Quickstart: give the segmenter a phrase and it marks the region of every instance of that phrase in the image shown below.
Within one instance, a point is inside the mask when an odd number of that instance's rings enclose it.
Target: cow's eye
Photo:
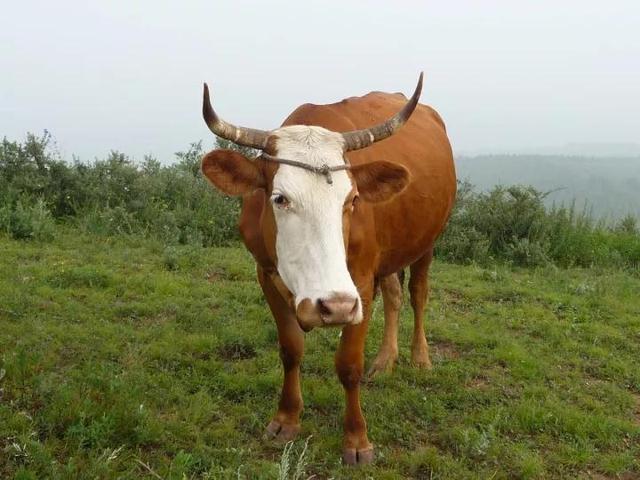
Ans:
[[[280,208],[286,208],[288,207],[290,203],[289,199],[285,196],[281,194],[272,194],[271,199],[274,204],[275,205]]]
[[[359,195],[355,195],[352,200],[352,209],[355,208],[355,207],[359,201]]]

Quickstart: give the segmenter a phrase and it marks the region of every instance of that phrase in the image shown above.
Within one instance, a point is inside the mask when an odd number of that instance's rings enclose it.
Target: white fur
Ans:
[[[359,310],[355,321],[360,321],[362,316],[361,303],[357,290],[347,268],[343,236],[343,205],[352,187],[350,178],[345,171],[332,172],[333,184],[328,184],[325,176],[297,167],[280,164],[273,181],[273,195],[282,194],[290,200],[290,207],[284,208],[273,205],[277,227],[276,249],[279,274],[285,284],[295,296],[296,306],[306,297],[315,303],[319,298],[328,298],[334,293],[346,293],[358,298]],[[280,128],[273,133],[277,136],[277,157],[302,162],[315,166],[335,166],[344,164],[343,153],[344,142],[341,135],[320,127],[291,126]]]

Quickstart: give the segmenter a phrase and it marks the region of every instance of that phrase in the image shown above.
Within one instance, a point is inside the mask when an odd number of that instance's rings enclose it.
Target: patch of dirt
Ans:
[[[468,381],[465,385],[466,388],[473,389],[484,390],[488,388],[489,384],[489,379],[481,375],[473,378]]]
[[[640,479],[640,473],[628,472],[626,472],[616,477],[620,480],[636,480]]]
[[[484,297],[485,300],[494,303],[500,303],[498,304],[506,303],[511,304],[522,303],[524,300],[523,296],[521,293],[514,291],[500,291]]]
[[[429,344],[432,357],[435,359],[446,360],[456,359],[460,357],[461,354],[458,348],[454,343],[450,342],[430,342]]]
[[[191,353],[194,359],[207,361],[211,359],[213,355],[212,352],[208,351],[199,351]]]
[[[447,297],[453,303],[457,302],[461,302],[466,300],[465,294],[461,291],[456,289],[448,288],[441,288],[440,290],[443,295],[443,297]]]
[[[41,310],[47,310],[55,308],[56,308],[60,305],[58,303],[50,300],[42,300],[38,305],[38,309]]]
[[[442,288],[439,293],[442,299],[442,301],[445,305],[449,306],[455,310],[462,311],[468,310],[472,308],[472,303],[468,297],[462,292],[458,290],[449,288]]]
[[[627,472],[617,475],[607,475],[599,473],[587,472],[587,478],[594,480],[636,480],[640,479],[640,474],[632,472]]]
[[[163,312],[156,315],[152,315],[139,317],[136,318],[132,317],[128,319],[137,327],[140,328],[157,327],[175,319],[175,314],[170,314]]]
[[[632,398],[633,396],[635,404],[634,413],[634,419],[636,424],[640,426],[640,394],[636,393],[632,393]]]
[[[224,270],[218,269],[212,269],[214,270],[207,271],[204,276],[205,279],[210,283],[215,283],[219,281],[224,280],[226,277],[226,273]]]
[[[257,352],[253,346],[249,344],[239,343],[228,343],[218,347],[217,352],[219,358],[225,360],[241,360],[253,358],[257,356]]]

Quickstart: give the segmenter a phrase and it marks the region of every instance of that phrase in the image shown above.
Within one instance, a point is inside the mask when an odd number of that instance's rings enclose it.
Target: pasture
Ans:
[[[20,241],[0,235],[0,478],[231,478],[250,479],[295,478],[296,465],[305,470],[301,478],[447,479],[578,478],[639,478],[640,470],[640,277],[617,269],[559,269],[552,266],[524,269],[502,265],[464,266],[434,261],[427,326],[434,368],[430,372],[413,369],[407,362],[412,322],[408,301],[403,305],[400,340],[401,361],[394,372],[376,377],[362,391],[363,407],[377,452],[375,465],[354,470],[340,465],[343,394],[332,365],[339,329],[315,330],[308,334],[302,370],[304,405],[301,436],[289,450],[262,440],[262,432],[276,408],[281,382],[276,330],[255,278],[254,262],[242,247],[165,246],[161,242],[136,236],[96,236],[61,227],[52,242]],[[375,356],[382,332],[382,308],[378,298],[367,342],[367,363]]]

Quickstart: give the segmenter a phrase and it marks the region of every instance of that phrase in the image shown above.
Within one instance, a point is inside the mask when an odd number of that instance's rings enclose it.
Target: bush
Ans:
[[[40,137],[29,134],[23,144],[4,139],[0,151],[0,202],[3,228],[17,238],[44,237],[54,218],[64,221],[71,220],[84,231],[99,235],[140,234],[156,237],[168,244],[190,244],[206,246],[226,245],[238,239],[236,223],[239,215],[239,200],[222,195],[210,186],[200,172],[200,160],[204,153],[201,142],[191,144],[188,151],[176,153],[178,161],[165,167],[152,157],[147,157],[138,165],[121,152],[112,151],[106,159],[87,164],[76,161],[72,164],[65,163],[52,151],[50,135],[46,132]],[[231,146],[227,141],[220,141],[220,146],[227,148]],[[251,154],[250,149],[240,148],[246,154]]]
[[[55,223],[48,208],[42,199],[39,199],[30,205],[26,205],[21,201],[17,201],[15,205],[7,204],[0,206],[0,229],[16,239],[22,239],[44,241],[51,241],[54,237],[55,227]]]
[[[596,222],[589,211],[576,212],[575,204],[545,209],[543,201],[547,194],[526,186],[496,187],[490,191],[477,193],[468,182],[460,182],[455,206],[446,229],[437,244],[437,253],[449,261],[466,263],[470,262],[485,263],[489,260],[501,259],[519,266],[534,266],[552,263],[561,266],[623,266],[636,269],[640,268],[640,240],[634,216],[627,216],[611,228],[603,222]]]
[[[458,262],[484,262],[488,257],[507,259],[518,265],[539,265],[547,262],[545,239],[545,224],[546,212],[543,204],[544,194],[530,187],[520,186],[503,187],[499,186],[488,192],[476,193],[468,182],[460,182],[456,202],[447,229],[438,244],[438,252],[451,261]]]

